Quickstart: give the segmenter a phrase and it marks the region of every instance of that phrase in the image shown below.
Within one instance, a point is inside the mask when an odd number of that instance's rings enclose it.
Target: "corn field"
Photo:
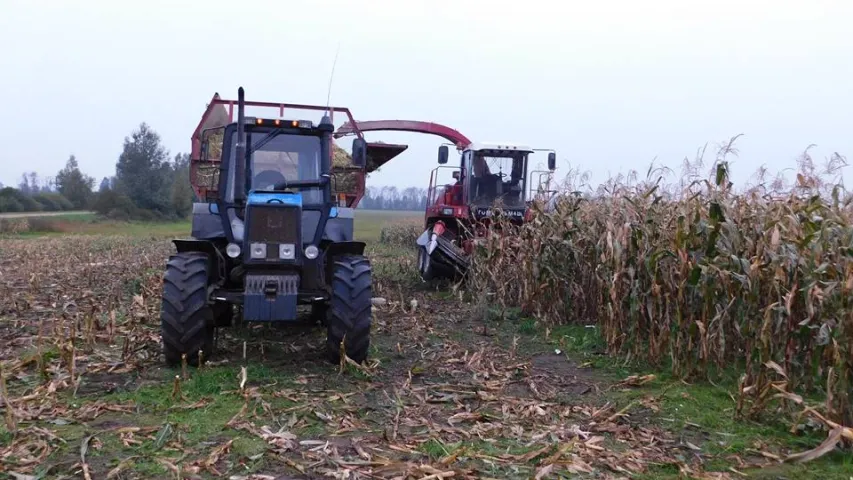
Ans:
[[[398,247],[415,248],[416,244],[415,241],[424,229],[422,223],[406,222],[394,224],[383,227],[380,232],[379,243],[386,245],[394,246]]]
[[[721,380],[735,373],[739,378],[736,414],[755,418],[765,414],[788,415],[798,424],[805,413],[834,428],[853,425],[853,210],[850,197],[834,176],[844,159],[834,155],[824,172],[818,172],[807,152],[802,158],[794,186],[786,186],[779,178],[737,191],[730,182],[728,156],[734,151],[731,143],[722,149],[706,179],[696,174],[700,165],[691,165],[676,182],[668,171],[649,169],[645,179],[617,178],[587,194],[564,194],[551,213],[538,212],[534,219],[511,235],[493,236],[479,253],[469,277],[476,292],[492,295],[504,306],[517,306],[547,324],[596,324],[611,355],[626,361],[655,365],[685,379]]]

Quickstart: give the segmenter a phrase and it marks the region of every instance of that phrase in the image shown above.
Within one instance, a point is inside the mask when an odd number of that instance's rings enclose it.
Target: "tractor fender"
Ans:
[[[325,249],[325,254],[328,262],[329,259],[340,255],[363,255],[366,245],[364,242],[354,241],[344,241],[340,242],[332,242],[327,245]]]
[[[207,254],[211,263],[211,275],[217,275],[219,279],[224,277],[224,271],[226,264],[223,254],[212,241],[207,240],[187,239],[174,239],[172,242],[175,246],[178,253],[189,252],[198,252]],[[216,278],[211,278],[211,280],[216,281]]]

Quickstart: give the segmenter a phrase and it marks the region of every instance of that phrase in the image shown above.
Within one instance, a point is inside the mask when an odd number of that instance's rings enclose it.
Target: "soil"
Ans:
[[[522,333],[519,323],[511,319],[489,320],[451,294],[395,275],[412,267],[410,260],[377,259],[376,274],[374,295],[386,298],[386,304],[374,308],[370,358],[365,365],[330,365],[324,357],[325,331],[316,327],[277,328],[259,325],[222,329],[207,366],[188,366],[182,396],[175,396],[171,386],[182,371],[165,368],[160,355],[158,314],[162,264],[169,252],[167,242],[93,239],[69,243],[58,240],[7,241],[4,252],[31,260],[30,269],[6,270],[0,285],[13,294],[0,299],[3,371],[21,431],[0,447],[0,471],[33,472],[41,464],[52,466],[51,473],[79,475],[80,441],[97,431],[100,444],[87,459],[92,478],[105,478],[121,459],[136,457],[134,466],[120,474],[125,478],[146,478],[169,463],[180,464],[189,478],[213,478],[211,467],[226,477],[255,473],[277,478],[533,478],[551,471],[600,478],[625,478],[663,466],[698,465],[684,452],[684,438],[632,412],[632,417],[598,415],[612,380],[597,370],[582,367],[553,348],[540,332]],[[51,326],[42,339],[54,352],[47,360],[48,380],[41,378],[35,363],[21,360],[34,348],[38,323]],[[236,438],[260,449],[258,455],[216,450]],[[167,444],[154,448],[158,429],[168,422],[179,422]],[[54,329],[75,334],[74,342],[50,336]],[[90,262],[107,249],[111,262]],[[50,423],[56,417],[72,419],[68,425]],[[82,307],[62,311],[69,301]],[[241,390],[240,379],[245,365],[247,378]],[[132,437],[119,438],[119,428]],[[21,462],[40,455],[38,462]]]

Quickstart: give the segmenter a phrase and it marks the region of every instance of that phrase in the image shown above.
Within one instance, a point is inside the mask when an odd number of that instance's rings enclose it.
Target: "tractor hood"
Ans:
[[[367,143],[366,153],[367,157],[366,173],[370,173],[376,170],[406,150],[408,145],[390,144],[379,142]]]

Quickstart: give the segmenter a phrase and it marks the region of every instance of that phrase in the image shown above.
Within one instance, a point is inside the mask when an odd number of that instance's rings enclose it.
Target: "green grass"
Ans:
[[[814,448],[826,438],[826,432],[813,431],[795,435],[789,432],[791,418],[783,415],[761,417],[760,422],[735,417],[736,376],[732,374],[716,385],[705,382],[689,383],[673,377],[667,371],[646,366],[620,364],[605,354],[605,343],[596,329],[582,326],[560,326],[551,331],[551,341],[562,349],[568,357],[597,370],[617,382],[631,375],[655,374],[655,380],[640,387],[618,387],[605,395],[607,400],[615,403],[616,411],[628,406],[627,415],[658,425],[678,434],[682,442],[688,442],[701,448],[701,453],[712,458],[706,466],[709,471],[726,471],[732,463],[726,459],[732,455],[745,457],[757,455],[756,451],[762,450],[775,453],[782,451],[799,452]],[[783,464],[773,469],[774,475],[765,470],[748,472],[753,478],[843,478],[849,480],[853,474],[853,457],[836,452],[804,465]],[[678,471],[666,466],[653,470],[648,478],[678,478]],[[645,405],[654,405],[657,411]]]
[[[20,219],[43,218],[61,219],[70,220],[82,220],[95,218],[95,214],[87,211],[70,211],[66,212],[42,212],[0,213],[0,219]]]
[[[391,224],[409,221],[414,222],[423,220],[423,212],[379,210],[367,210],[355,209],[355,230],[354,235],[355,239],[359,241],[371,242],[379,240],[382,228]]]
[[[35,220],[31,231],[15,235],[19,237],[36,237],[50,235],[79,234],[90,235],[126,235],[138,237],[162,237],[189,238],[192,226],[190,220],[163,222],[122,222],[102,219],[93,214],[85,213],[39,217]],[[422,217],[422,212],[362,210],[355,210],[354,236],[357,241],[373,242],[379,239],[382,228],[390,224],[402,221],[419,221]]]
[[[233,439],[231,455],[245,459],[264,453],[267,447],[263,440],[228,427],[227,423],[243,408],[245,401],[239,392],[239,367],[234,365],[187,369],[191,379],[181,382],[182,399],[173,398],[174,377],[180,370],[164,369],[159,380],[131,391],[110,394],[91,399],[67,398],[68,403],[80,405],[96,401],[118,404],[133,401],[137,407],[137,413],[129,417],[121,414],[106,413],[85,425],[78,423],[63,425],[46,425],[67,442],[50,456],[49,464],[78,453],[80,443],[85,437],[95,434],[103,447],[99,450],[92,449],[89,454],[90,462],[100,458],[113,468],[121,459],[133,456],[138,457],[131,468],[138,473],[162,479],[167,470],[155,459],[175,457],[175,453],[167,448],[168,443],[176,440],[190,451],[207,451],[209,442],[220,444]],[[254,381],[266,384],[288,385],[292,378],[262,364],[250,364],[247,371],[250,384]],[[153,440],[141,435],[135,437],[144,443],[128,447],[122,444],[120,435],[111,429],[117,426],[152,427],[156,429]],[[276,419],[270,418],[254,400],[250,399],[248,404],[247,419],[274,426]],[[271,403],[274,411],[293,406],[287,399],[274,399]],[[197,402],[205,402],[201,407],[184,408]],[[299,433],[303,433],[317,427],[312,426]],[[0,426],[0,440],[5,436]],[[262,466],[255,461],[254,467]],[[247,461],[247,467],[254,464]]]

